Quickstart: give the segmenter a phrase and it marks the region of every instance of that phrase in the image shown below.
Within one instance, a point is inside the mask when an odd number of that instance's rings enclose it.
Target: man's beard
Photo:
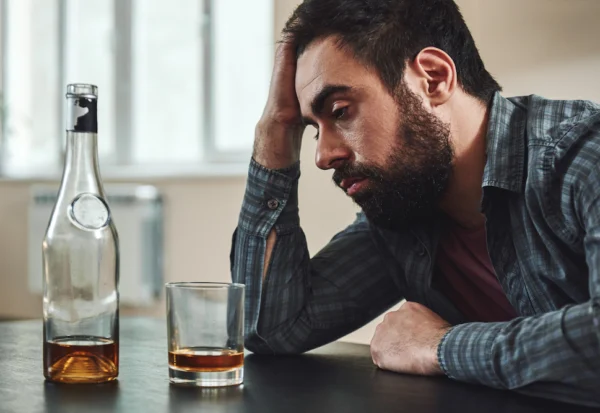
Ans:
[[[357,177],[369,178],[368,185],[353,196],[353,200],[361,207],[369,221],[381,228],[398,230],[430,220],[438,211],[438,205],[447,187],[453,168],[453,150],[449,140],[450,134],[449,126],[425,109],[419,97],[402,84],[397,97],[401,118],[396,141],[385,168],[370,164],[347,163],[335,171],[332,179],[339,187],[342,180]]]

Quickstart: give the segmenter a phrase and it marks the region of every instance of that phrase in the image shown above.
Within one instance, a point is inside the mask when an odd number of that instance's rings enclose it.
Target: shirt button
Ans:
[[[279,206],[280,203],[279,202],[277,199],[269,199],[267,203],[268,208],[272,210],[276,210]]]

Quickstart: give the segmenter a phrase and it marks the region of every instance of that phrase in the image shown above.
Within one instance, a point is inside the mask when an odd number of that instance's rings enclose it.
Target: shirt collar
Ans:
[[[521,100],[513,99],[506,99],[496,92],[491,103],[488,123],[486,152],[487,158],[484,170],[482,187],[495,187],[515,192],[522,192],[524,188],[525,160],[525,138],[527,119],[527,109]]]

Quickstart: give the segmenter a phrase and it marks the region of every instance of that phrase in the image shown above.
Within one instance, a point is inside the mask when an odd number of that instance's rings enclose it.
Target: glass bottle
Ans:
[[[96,383],[114,380],[118,375],[119,325],[119,296],[118,292],[119,262],[118,236],[106,198],[99,171],[97,152],[97,87],[89,84],[71,84],[67,86],[67,111],[66,150],[64,168],[57,200],[51,215],[43,243],[44,294],[43,299],[44,342],[43,359],[44,375],[48,380],[69,383]]]

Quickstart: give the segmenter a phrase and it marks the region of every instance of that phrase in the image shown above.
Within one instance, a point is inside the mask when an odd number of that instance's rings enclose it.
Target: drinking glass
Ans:
[[[241,384],[243,380],[244,348],[244,285],[232,283],[177,282],[166,284],[169,372],[170,383],[206,387],[228,386]]]

